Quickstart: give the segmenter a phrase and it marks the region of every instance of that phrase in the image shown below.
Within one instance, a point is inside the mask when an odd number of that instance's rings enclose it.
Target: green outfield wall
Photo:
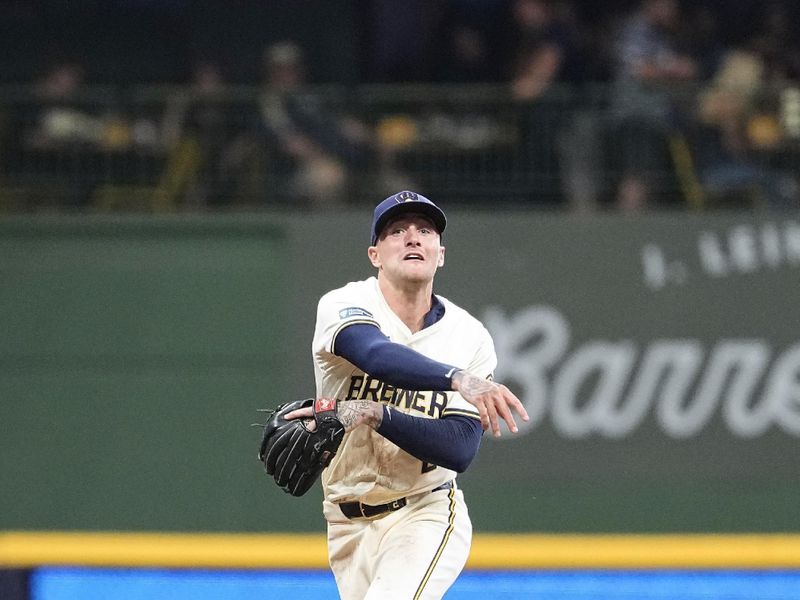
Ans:
[[[500,364],[495,376],[518,392],[534,419],[519,435],[486,440],[470,470],[460,478],[477,532],[668,533],[697,532],[800,532],[800,214],[659,215],[632,217],[470,212],[449,208],[446,263],[436,278],[437,291],[482,318],[495,338]],[[29,217],[0,220],[0,530],[235,532],[321,532],[320,488],[299,499],[283,494],[264,476],[256,459],[258,408],[313,394],[310,346],[317,297],[328,289],[373,273],[366,257],[370,213],[140,218]]]

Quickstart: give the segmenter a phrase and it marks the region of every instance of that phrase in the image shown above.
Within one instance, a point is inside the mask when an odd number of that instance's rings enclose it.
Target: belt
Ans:
[[[393,512],[407,505],[407,498],[403,497],[390,502],[378,505],[369,505],[358,502],[345,502],[338,505],[345,516],[350,519],[363,518],[372,518],[386,513]],[[455,480],[451,480],[431,490],[430,493],[442,490],[453,489]]]

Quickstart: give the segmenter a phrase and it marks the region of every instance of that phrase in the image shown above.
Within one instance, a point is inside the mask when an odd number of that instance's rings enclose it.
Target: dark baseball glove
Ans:
[[[295,401],[283,404],[277,407],[264,427],[258,456],[266,471],[284,491],[294,496],[302,496],[310,489],[322,471],[330,462],[338,450],[344,435],[344,428],[337,416],[337,400],[329,398],[320,398]],[[312,406],[316,427],[311,431],[303,419],[286,420],[285,415],[295,410]]]

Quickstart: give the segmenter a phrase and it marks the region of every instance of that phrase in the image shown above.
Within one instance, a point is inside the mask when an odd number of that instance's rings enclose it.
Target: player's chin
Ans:
[[[431,267],[431,264],[427,262],[417,261],[408,261],[403,264],[403,274],[410,280],[425,281],[431,279],[434,274],[436,269]]]

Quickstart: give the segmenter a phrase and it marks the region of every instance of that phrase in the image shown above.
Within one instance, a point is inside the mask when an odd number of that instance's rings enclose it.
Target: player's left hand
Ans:
[[[315,428],[316,424],[313,420],[313,408],[308,407],[290,411],[283,417],[288,421],[298,419],[302,419],[311,420],[306,422],[307,428],[312,432]]]
[[[336,454],[344,436],[344,427],[337,417],[337,401],[331,398],[318,398],[284,403],[271,412],[268,422],[264,424],[258,456],[264,467],[267,474],[272,476],[279,487],[295,496],[302,496],[308,491]],[[286,414],[301,412],[310,414],[308,419],[298,420],[287,420]]]
[[[529,416],[522,403],[506,386],[481,378],[466,371],[457,371],[452,378],[453,389],[461,394],[464,398],[478,409],[484,431],[491,429],[495,437],[499,437],[501,433],[498,417],[504,420],[512,433],[517,433],[518,429],[511,410],[515,412],[525,421],[529,421]]]

